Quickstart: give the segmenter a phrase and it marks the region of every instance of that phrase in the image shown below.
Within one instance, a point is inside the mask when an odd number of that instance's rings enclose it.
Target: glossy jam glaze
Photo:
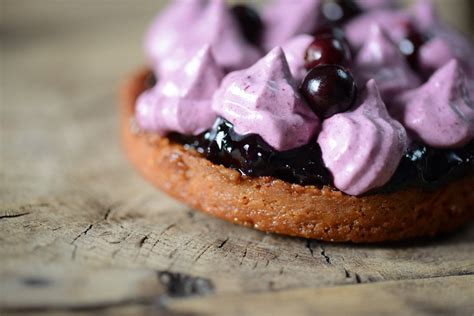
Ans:
[[[332,183],[331,175],[324,165],[319,145],[315,141],[296,149],[280,152],[273,150],[259,135],[251,134],[242,136],[234,132],[232,124],[219,117],[211,130],[196,137],[185,136],[175,133],[167,136],[172,140],[195,149],[212,162],[230,168],[238,170],[241,174],[253,177],[262,176],[271,176],[285,181],[304,185],[309,184],[320,186]]]
[[[198,136],[187,136],[175,133],[168,135],[171,140],[175,142],[196,150],[212,162],[230,168],[236,169],[243,175],[252,177],[263,176],[269,176],[293,183],[305,185],[314,185],[320,187],[324,185],[333,186],[332,176],[323,162],[320,148],[316,142],[290,151],[278,152],[274,150],[264,142],[259,135],[237,135],[232,128],[232,124],[218,117],[212,129]],[[408,150],[403,157],[394,175],[384,186],[371,191],[365,194],[387,193],[414,186],[430,189],[434,189],[447,182],[455,179],[474,174],[474,142],[460,149],[434,149],[426,146],[414,144]]]
[[[444,149],[434,148],[419,144],[412,144],[402,159],[395,173],[389,181],[383,187],[376,190],[376,192],[392,192],[400,189],[406,186],[420,186],[427,189],[434,189],[450,181],[467,176],[474,176],[474,141],[462,148],[454,149]]]

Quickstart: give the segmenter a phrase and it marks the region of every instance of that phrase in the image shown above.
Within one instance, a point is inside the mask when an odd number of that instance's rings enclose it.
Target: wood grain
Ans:
[[[472,225],[455,234],[435,239],[384,245],[337,245],[264,234],[217,220],[191,210],[156,191],[136,174],[124,159],[118,143],[118,126],[116,94],[120,80],[142,63],[140,41],[143,30],[159,3],[129,1],[99,2],[82,0],[77,2],[41,1],[7,1],[3,2],[1,94],[0,227],[0,313],[31,314],[41,313],[134,315],[156,313],[175,315],[204,314],[303,314],[390,313],[471,315],[474,311],[472,285],[474,270],[474,229]],[[375,303],[367,305],[368,296]]]

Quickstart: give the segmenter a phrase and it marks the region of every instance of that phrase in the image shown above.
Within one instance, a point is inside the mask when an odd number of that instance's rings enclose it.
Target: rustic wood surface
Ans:
[[[355,314],[474,315],[474,226],[470,225],[457,233],[435,239],[383,245],[330,244],[265,234],[217,220],[189,209],[158,192],[138,176],[123,157],[117,137],[118,126],[116,94],[121,79],[142,64],[141,35],[151,17],[161,3],[149,1],[2,1],[1,39],[2,47],[1,63],[0,258],[0,314],[80,314],[141,315],[152,314],[175,315],[274,315]]]

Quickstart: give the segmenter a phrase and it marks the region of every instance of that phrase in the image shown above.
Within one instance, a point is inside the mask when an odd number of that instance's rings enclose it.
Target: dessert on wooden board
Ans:
[[[389,1],[276,0],[267,4],[259,10],[243,5],[230,6],[222,0],[183,0],[172,2],[153,22],[145,36],[145,49],[151,65],[133,76],[122,89],[121,134],[126,153],[133,164],[146,179],[175,198],[196,208],[226,220],[268,232],[332,241],[375,242],[426,236],[454,230],[474,218],[474,49],[469,40],[440,21],[431,2],[421,0],[408,9],[397,8]]]

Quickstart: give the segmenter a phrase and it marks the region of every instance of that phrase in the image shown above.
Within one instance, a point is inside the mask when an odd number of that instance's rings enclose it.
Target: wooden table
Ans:
[[[141,34],[159,4],[148,1],[15,1],[3,1],[1,93],[0,274],[0,314],[86,314],[135,315],[155,313],[162,315],[276,315],[355,314],[474,315],[474,226],[438,239],[385,245],[331,244],[265,234],[223,222],[192,210],[164,196],[139,177],[124,159],[117,138],[117,87],[126,74],[142,65]]]

